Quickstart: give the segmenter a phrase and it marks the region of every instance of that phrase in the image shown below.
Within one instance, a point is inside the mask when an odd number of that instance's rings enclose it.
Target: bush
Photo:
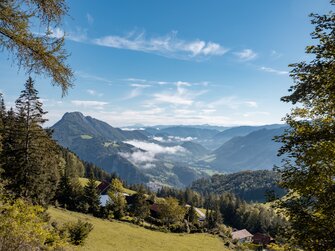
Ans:
[[[22,251],[56,249],[60,249],[67,245],[55,227],[49,223],[45,213],[45,209],[39,206],[34,206],[21,199],[13,200],[3,198],[0,193],[0,251],[10,251],[18,250]]]
[[[75,245],[81,245],[83,244],[85,239],[86,239],[93,228],[93,226],[92,224],[88,222],[84,222],[80,220],[79,219],[77,223],[71,223],[66,226],[69,236],[70,242]]]
[[[169,226],[169,230],[174,233],[181,233],[186,232],[186,228],[184,223],[174,223],[176,224],[172,224]]]

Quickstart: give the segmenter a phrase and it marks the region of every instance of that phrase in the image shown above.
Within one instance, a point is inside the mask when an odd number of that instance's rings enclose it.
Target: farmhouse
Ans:
[[[253,235],[245,229],[241,230],[239,230],[232,232],[232,238],[233,240],[237,240],[239,243],[252,242],[252,239]]]

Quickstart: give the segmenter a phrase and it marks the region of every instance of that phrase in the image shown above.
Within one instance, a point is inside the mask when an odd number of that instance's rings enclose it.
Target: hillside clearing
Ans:
[[[55,208],[49,208],[48,211],[52,219],[62,224],[63,223],[80,219],[92,223],[94,228],[87,239],[84,246],[76,248],[76,250],[94,251],[117,250],[168,250],[200,250],[209,250],[213,251],[218,250],[223,251],[228,250],[224,245],[223,241],[218,237],[206,234],[182,234],[164,233],[150,230],[128,223],[119,222],[115,221],[111,222],[106,220],[99,219],[88,215]]]

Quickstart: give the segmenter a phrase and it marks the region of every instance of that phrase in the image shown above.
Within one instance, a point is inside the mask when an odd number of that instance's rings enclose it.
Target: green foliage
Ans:
[[[202,194],[211,193],[221,194],[225,192],[231,192],[243,199],[247,201],[256,201],[263,202],[266,200],[265,195],[268,190],[274,191],[276,197],[281,197],[285,194],[285,190],[282,189],[277,185],[280,180],[280,175],[276,172],[265,170],[261,170],[257,171],[246,171],[229,174],[214,174],[210,179],[204,178],[193,182],[191,188],[196,191]]]
[[[67,89],[72,86],[73,72],[65,63],[68,55],[64,49],[64,36],[60,38],[51,35],[50,25],[59,23],[63,15],[67,14],[67,8],[63,0],[41,1],[43,0],[27,0],[23,2],[18,0],[12,1],[1,1],[0,6],[0,46],[1,50],[5,49],[13,54],[13,58],[17,60],[19,66],[25,68],[29,74],[33,72],[37,74],[43,74],[52,78],[54,84],[58,85],[62,88],[63,94],[66,93]],[[41,28],[45,28],[48,32],[43,35],[32,31],[32,27],[39,23]]]
[[[181,202],[186,204],[190,204],[195,206],[202,207],[203,203],[203,198],[199,193],[194,191],[189,188],[187,188],[184,190],[168,187],[161,187],[157,192],[157,196],[160,197],[166,198],[168,197],[172,197],[176,198]]]
[[[130,204],[130,210],[129,210],[138,220],[147,218],[150,214],[150,211],[148,202],[146,200],[146,195],[145,195],[143,190],[140,190],[139,192],[133,195],[133,202],[131,206]]]
[[[184,219],[186,210],[183,206],[180,206],[177,199],[170,197],[169,197],[165,199],[165,200],[158,204],[159,217],[163,222],[165,224],[168,226],[171,224],[180,222]]]
[[[23,250],[21,251],[56,249],[60,248],[65,245],[66,242],[60,236],[56,229],[51,226],[45,216],[45,209],[40,206],[33,206],[21,199],[14,200],[10,197],[6,195],[1,183],[0,186],[0,251],[10,251]]]
[[[111,183],[110,190],[114,192],[123,192],[123,185],[121,181],[119,180],[121,179],[114,178],[116,179],[112,179]]]
[[[117,192],[112,190],[108,192],[109,198],[110,198],[107,204],[107,210],[111,213],[109,213],[111,218],[112,217],[116,219],[120,219],[125,216],[126,208],[127,204],[126,200],[124,196],[121,192]]]
[[[284,144],[279,153],[286,156],[283,166],[278,169],[282,176],[282,186],[290,191],[289,195],[286,200],[281,201],[280,206],[285,209],[291,224],[291,229],[287,232],[293,244],[308,250],[333,250],[335,246],[334,234],[335,230],[335,219],[334,215],[335,201],[335,135],[334,130],[335,116],[335,17],[334,11],[324,15],[312,14],[312,23],[315,27],[312,37],[318,44],[306,47],[306,53],[310,55],[311,61],[292,64],[293,70],[290,72],[295,84],[288,90],[292,93],[281,100],[297,105],[285,119],[290,128],[277,140]],[[335,1],[330,1],[334,5]]]
[[[73,153],[67,149],[63,148],[61,149],[62,153],[62,156],[65,161],[64,175],[65,175],[72,178],[84,177],[85,175],[85,168],[84,163],[80,160],[78,156],[77,156]]]
[[[194,223],[193,224],[198,222],[198,216],[195,209],[193,205],[191,205],[188,209],[185,215],[185,219],[190,223]]]
[[[81,211],[85,211],[84,205],[85,201],[83,199],[83,194],[84,192],[82,187],[77,179],[73,178],[72,179],[69,177],[65,175],[63,175],[59,183],[57,190],[56,196],[55,198],[60,206],[66,208],[70,210]]]
[[[92,224],[88,222],[84,222],[78,219],[79,220],[75,223],[70,223],[66,225],[66,228],[68,232],[69,236],[70,242],[75,245],[83,245],[85,240],[93,229],[93,225]]]
[[[6,114],[5,123],[3,145],[3,150],[1,154],[1,160],[4,171],[4,177],[10,181],[8,188],[12,190],[17,196],[21,196],[28,199],[34,203],[41,204],[48,204],[54,196],[58,181],[62,161],[60,155],[59,150],[56,144],[51,138],[50,131],[42,129],[42,125],[46,121],[43,117],[45,113],[42,108],[42,104],[39,100],[38,93],[31,78],[28,78],[25,87],[20,96],[16,101],[16,114],[11,110]]]
[[[83,199],[85,203],[86,203],[88,207],[87,209],[87,213],[90,213],[94,215],[98,214],[99,210],[100,200],[100,196],[97,189],[95,179],[94,181],[93,176],[91,176],[88,183],[84,188],[84,195]]]

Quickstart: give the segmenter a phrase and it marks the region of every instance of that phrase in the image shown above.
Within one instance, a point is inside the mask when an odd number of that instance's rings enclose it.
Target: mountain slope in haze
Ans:
[[[233,138],[239,136],[245,136],[252,132],[257,131],[263,129],[277,129],[282,127],[286,125],[280,124],[270,124],[272,125],[256,126],[239,126],[228,129],[221,132],[213,136],[213,141],[214,141],[221,145]]]
[[[258,170],[256,171],[244,171],[236,173],[230,174],[221,175],[217,174],[209,178],[204,178],[197,180],[192,183],[191,188],[192,189],[202,194],[212,193],[221,194],[225,192],[231,192],[235,194],[246,201],[250,201],[265,202],[265,193],[270,190],[273,190],[278,197],[281,197],[285,195],[285,190],[279,188],[277,184],[280,180],[280,175],[274,171],[264,170]]]
[[[277,156],[278,150],[280,148],[281,144],[274,141],[273,139],[275,136],[282,135],[286,127],[282,127],[275,129],[262,129],[251,133],[245,136],[235,137],[222,145],[222,146],[213,152],[212,160],[209,162],[210,166],[217,170],[225,172],[237,172],[243,170],[272,169],[274,165],[280,164],[281,158]]]
[[[191,153],[192,153],[193,156],[197,156],[198,158],[205,155],[209,153],[209,150],[204,147],[201,145],[197,143],[191,141],[187,141],[183,143],[182,142],[181,146]]]
[[[168,136],[166,135],[184,138],[190,137],[200,139],[206,139],[211,138],[215,135],[221,132],[215,129],[209,129],[196,127],[188,126],[170,126],[172,127],[167,127],[159,129],[150,127],[144,129],[148,132],[155,136],[159,135],[163,135]]]

